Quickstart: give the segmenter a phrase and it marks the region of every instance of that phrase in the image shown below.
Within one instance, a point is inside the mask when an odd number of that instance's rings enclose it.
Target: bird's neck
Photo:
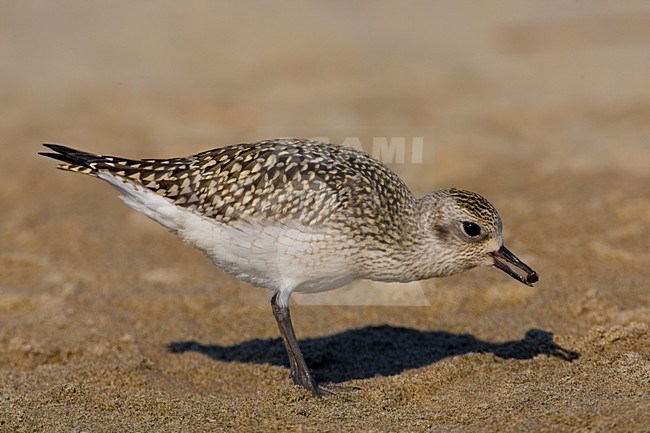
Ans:
[[[390,246],[374,253],[370,260],[366,262],[369,266],[369,278],[373,280],[391,282],[389,281],[408,282],[444,276],[452,274],[454,266],[451,262],[451,254],[446,254],[443,247],[435,236],[434,228],[430,225],[436,220],[437,204],[437,195],[433,193],[415,201],[412,204],[402,210],[400,219],[396,227],[400,235],[393,238]]]

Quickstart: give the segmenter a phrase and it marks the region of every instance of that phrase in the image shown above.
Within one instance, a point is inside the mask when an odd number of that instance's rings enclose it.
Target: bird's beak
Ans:
[[[498,251],[490,253],[494,260],[494,266],[508,274],[515,279],[529,286],[538,281],[538,276],[536,272],[520,260],[504,246],[502,246]],[[527,275],[523,276],[514,271],[506,262],[511,264],[524,271]]]

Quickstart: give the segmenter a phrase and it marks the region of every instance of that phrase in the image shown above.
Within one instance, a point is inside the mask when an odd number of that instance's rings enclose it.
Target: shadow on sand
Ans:
[[[565,349],[554,343],[552,333],[537,329],[528,330],[523,339],[496,343],[482,341],[469,334],[456,334],[443,331],[422,331],[415,329],[383,325],[354,329],[328,336],[300,340],[299,343],[308,365],[318,380],[336,383],[344,382],[349,380],[370,378],[377,375],[388,376],[398,374],[405,370],[426,366],[445,358],[470,353],[491,353],[503,359],[530,359],[540,354],[559,358],[570,362],[580,357],[578,353]],[[167,348],[174,353],[195,351],[220,361],[281,365],[288,367],[288,360],[281,338],[271,339],[253,339],[231,346],[207,345],[192,341],[170,343]]]

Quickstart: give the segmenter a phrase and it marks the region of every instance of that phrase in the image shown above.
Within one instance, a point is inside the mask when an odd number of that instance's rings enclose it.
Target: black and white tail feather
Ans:
[[[103,156],[94,154],[55,144],[51,144],[45,143],[44,146],[54,151],[55,152],[39,152],[40,155],[46,156],[58,160],[64,163],[60,164],[56,167],[62,170],[82,173],[97,177],[97,173],[96,162],[101,161]]]
[[[142,173],[149,174],[153,172],[160,172],[164,169],[170,170],[170,160],[143,160],[139,161],[116,157],[95,154],[56,144],[43,144],[55,152],[38,152],[40,154],[63,162],[56,167],[62,170],[76,172],[99,178],[107,182],[121,193],[120,198],[129,206],[151,218],[174,232],[178,231],[178,216],[170,215],[176,210],[169,201],[164,199],[161,195],[156,193],[159,184],[152,175],[150,182],[146,185],[141,182]]]

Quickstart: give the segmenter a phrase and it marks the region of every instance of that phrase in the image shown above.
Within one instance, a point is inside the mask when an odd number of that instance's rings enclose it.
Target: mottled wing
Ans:
[[[96,155],[57,145],[45,145],[56,152],[45,155],[64,161],[58,168],[95,175],[103,170],[117,177],[143,186],[177,205],[214,220],[226,223],[240,219],[271,219],[277,221],[287,220],[310,226],[337,222],[366,231],[380,233],[382,225],[364,224],[365,220],[393,222],[400,209],[395,205],[411,194],[397,176],[380,162],[357,150],[313,141],[294,139],[279,139],[255,143],[226,146],[183,158],[133,160],[109,156]]]

